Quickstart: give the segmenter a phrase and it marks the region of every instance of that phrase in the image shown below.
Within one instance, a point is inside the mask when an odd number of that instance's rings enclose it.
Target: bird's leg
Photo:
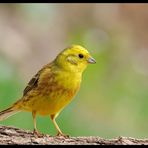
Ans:
[[[36,124],[36,111],[33,111],[32,114],[33,118],[34,128],[33,132],[35,136],[39,137],[43,137],[44,136],[40,133],[39,132],[37,129]]]
[[[50,117],[52,121],[53,122],[55,127],[57,130],[58,131],[57,136],[61,136],[68,137],[70,136],[68,135],[63,134],[56,122],[55,120],[56,116],[57,115],[50,115]]]

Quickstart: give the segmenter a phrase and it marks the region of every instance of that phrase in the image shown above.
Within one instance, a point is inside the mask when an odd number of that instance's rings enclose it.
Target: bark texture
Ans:
[[[34,136],[33,132],[26,130],[20,129],[13,127],[4,126],[0,126],[0,144],[3,145],[8,145],[12,144],[19,145],[148,145],[148,139],[138,139],[127,137],[119,137],[112,139],[105,139],[98,137],[91,136],[89,137],[71,137],[67,138],[63,137],[54,137],[47,135],[43,136],[42,138],[38,138]]]

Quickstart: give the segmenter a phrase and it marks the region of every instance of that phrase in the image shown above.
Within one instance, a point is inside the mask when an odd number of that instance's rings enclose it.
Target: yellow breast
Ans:
[[[49,88],[46,92],[47,95],[44,96],[44,112],[43,110],[39,113],[44,114],[55,114],[59,112],[68,104],[69,104],[74,97],[78,91],[80,86],[81,78],[81,77],[77,75],[74,76],[74,74],[72,78],[70,73],[70,75],[66,73],[63,76],[59,75],[60,76],[56,76],[56,79],[53,86]],[[45,108],[46,105],[46,110]]]

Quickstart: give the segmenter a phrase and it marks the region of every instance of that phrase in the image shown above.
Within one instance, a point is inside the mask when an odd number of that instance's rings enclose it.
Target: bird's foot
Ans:
[[[36,138],[40,138],[44,137],[44,134],[42,134],[36,130],[34,129],[33,133]]]
[[[69,135],[58,132],[56,136],[61,137],[69,138],[70,136]]]

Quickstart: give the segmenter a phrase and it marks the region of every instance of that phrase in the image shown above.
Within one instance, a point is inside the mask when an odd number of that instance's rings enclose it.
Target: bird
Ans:
[[[36,124],[36,115],[45,116],[49,116],[51,119],[57,131],[57,136],[68,136],[62,132],[55,120],[63,109],[71,102],[77,93],[79,91],[82,79],[82,75],[88,64],[92,64],[96,63],[96,61],[90,54],[87,49],[80,45],[74,45],[73,44],[71,45],[60,52],[53,61],[43,66],[31,79],[25,88],[22,97],[19,99],[8,108],[0,112],[0,121],[4,120],[13,115],[19,112],[24,111],[30,112],[32,113],[33,121],[34,128],[33,133],[39,137],[42,135],[38,130]]]

